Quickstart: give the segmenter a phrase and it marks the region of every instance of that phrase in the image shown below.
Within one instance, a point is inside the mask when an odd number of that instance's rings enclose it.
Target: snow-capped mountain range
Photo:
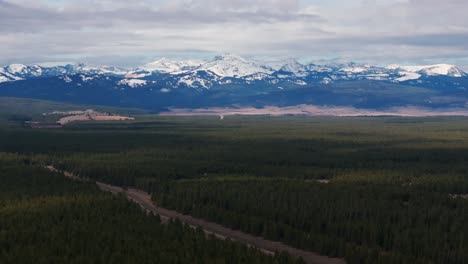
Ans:
[[[4,82],[15,81],[19,81],[27,79],[37,78],[52,77],[60,76],[64,77],[68,75],[78,74],[97,75],[124,75],[129,71],[123,68],[104,66],[92,66],[84,64],[68,65],[63,66],[45,67],[38,65],[11,64],[6,66],[2,68],[0,66],[0,83]]]
[[[292,59],[281,61],[267,61],[249,60],[239,56],[231,55],[216,56],[213,60],[207,61],[195,60],[177,61],[169,60],[164,58],[130,70],[116,67],[102,66],[92,66],[84,64],[70,65],[51,67],[44,67],[37,65],[31,65],[13,64],[0,68],[0,82],[17,81],[34,78],[60,76],[65,77],[69,75],[93,75],[109,75],[122,77],[118,84],[133,87],[144,87],[152,75],[170,74],[175,80],[175,86],[183,85],[194,88],[204,88],[208,89],[215,84],[221,85],[233,83],[228,79],[236,79],[248,82],[259,80],[266,80],[273,84],[282,79],[290,79],[294,82],[305,84],[312,82],[328,84],[334,82],[361,79],[400,82],[414,81],[429,76],[444,76],[457,78],[468,76],[465,72],[454,65],[444,64],[421,66],[410,66],[390,65],[386,67],[382,67],[356,63],[302,64],[296,60]],[[63,78],[65,82],[68,78]]]
[[[399,65],[377,66],[359,63],[334,61],[322,61],[304,64],[292,59],[277,61],[260,61],[227,54],[206,61],[196,60],[177,61],[161,59],[133,69],[82,64],[47,67],[36,65],[11,64],[0,69],[0,96],[26,97],[83,103],[102,104],[160,109],[173,106],[194,107],[240,105],[285,105],[309,103],[328,105],[349,105],[361,107],[372,107],[418,105],[433,107],[468,107],[468,74],[455,65],[441,64],[421,66],[407,66]]]

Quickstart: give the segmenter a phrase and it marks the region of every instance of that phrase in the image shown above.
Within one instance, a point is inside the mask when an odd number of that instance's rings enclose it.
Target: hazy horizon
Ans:
[[[231,55],[241,56],[233,53],[221,53],[210,56],[204,57],[193,56],[195,57],[154,57],[153,59],[149,59],[139,64],[130,65],[110,64],[95,62],[94,63],[85,61],[64,61],[50,62],[28,63],[15,62],[10,64],[0,65],[0,67],[6,67],[12,64],[39,65],[43,67],[49,67],[71,65],[78,65],[82,64],[92,66],[102,66],[117,67],[128,70],[134,69],[149,63],[155,62],[166,59],[172,61],[185,61],[192,60],[204,62],[212,61],[216,56]],[[382,67],[390,66],[393,64],[381,63],[376,62],[372,64],[365,61],[355,60],[348,60],[340,58],[330,58],[316,59],[292,57],[270,57],[240,56],[246,59],[261,63],[283,62],[281,61],[295,60],[304,65],[313,64],[320,65],[324,65],[336,62],[345,64],[349,63],[368,64],[373,66]],[[423,64],[399,63],[394,63],[401,66],[423,66]],[[459,65],[453,64],[464,71],[468,71],[468,66]],[[445,64],[451,64],[446,62],[443,61],[435,63],[426,65]]]

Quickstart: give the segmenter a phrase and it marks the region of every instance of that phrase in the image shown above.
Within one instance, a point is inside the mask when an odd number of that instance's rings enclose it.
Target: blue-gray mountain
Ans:
[[[13,64],[0,69],[0,96],[24,97],[87,104],[95,104],[125,107],[138,107],[157,111],[171,107],[195,108],[221,106],[287,106],[301,104],[344,106],[379,109],[402,106],[418,106],[436,108],[468,108],[468,75],[456,66],[444,64],[424,66],[403,66],[393,65],[381,67],[364,64],[332,62],[309,64],[304,65],[294,60],[262,62],[231,55],[216,56],[212,61],[173,61],[162,59],[131,70],[114,67],[95,67],[83,64],[52,67],[42,67],[38,65],[27,66],[19,64]]]

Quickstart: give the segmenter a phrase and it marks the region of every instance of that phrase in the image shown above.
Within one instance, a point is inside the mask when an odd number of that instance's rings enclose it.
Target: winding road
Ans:
[[[150,194],[135,188],[124,189],[120,187],[107,184],[100,182],[96,182],[97,186],[102,190],[116,194],[123,194],[131,201],[139,205],[142,209],[148,213],[158,214],[161,218],[162,222],[166,222],[172,219],[178,219],[182,222],[194,228],[201,227],[206,234],[215,236],[220,239],[224,239],[228,238],[232,240],[237,241],[260,250],[266,254],[273,254],[284,251],[295,257],[301,257],[306,263],[313,264],[345,264],[344,259],[338,258],[332,258],[315,253],[294,248],[283,243],[276,241],[267,240],[261,237],[254,236],[237,230],[230,229],[218,224],[201,219],[195,218],[189,215],[185,215],[175,211],[159,207],[153,201]],[[75,180],[85,180],[69,172],[57,170],[54,166],[45,166],[48,170],[61,173],[66,177]]]

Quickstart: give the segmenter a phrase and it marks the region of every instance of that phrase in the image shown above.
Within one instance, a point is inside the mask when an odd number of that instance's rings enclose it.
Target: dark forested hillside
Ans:
[[[357,108],[374,109],[384,109],[408,106],[436,108],[464,108],[468,97],[467,93],[463,86],[467,81],[468,77],[460,78],[449,78],[448,82],[434,83],[397,83],[389,81],[357,80],[339,82],[331,84],[324,84],[314,81],[304,86],[295,84],[296,81],[285,80],[272,84],[266,81],[246,82],[215,85],[209,89],[205,88],[182,87],[169,89],[175,85],[174,81],[168,83],[158,78],[154,83],[149,81],[147,86],[135,88],[117,85],[119,79],[115,77],[108,77],[100,76],[89,81],[82,81],[80,76],[74,76],[75,82],[69,83],[64,82],[62,77],[40,78],[14,82],[0,83],[0,96],[38,99],[89,105],[103,105],[117,107],[140,108],[159,112],[172,108],[185,108],[232,107],[242,106],[246,107],[289,106],[304,104],[324,106],[352,106]],[[439,89],[447,85],[448,89]]]

